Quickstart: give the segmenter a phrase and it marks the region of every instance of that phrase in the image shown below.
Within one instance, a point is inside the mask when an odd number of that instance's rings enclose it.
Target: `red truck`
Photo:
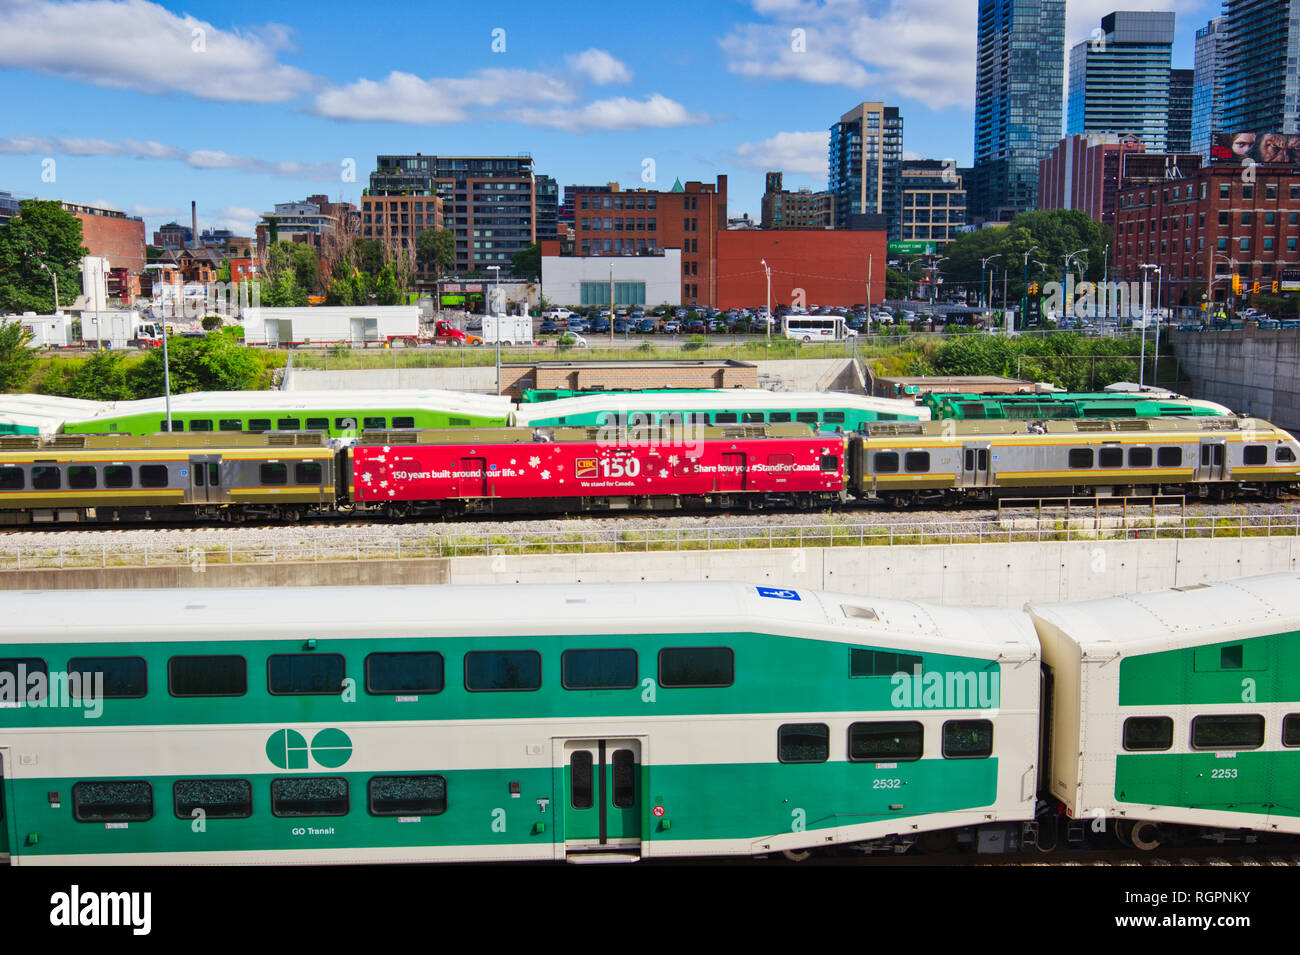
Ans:
[[[441,344],[456,345],[481,345],[484,341],[477,336],[471,335],[453,326],[448,322],[439,320],[435,324],[435,336],[434,341]]]

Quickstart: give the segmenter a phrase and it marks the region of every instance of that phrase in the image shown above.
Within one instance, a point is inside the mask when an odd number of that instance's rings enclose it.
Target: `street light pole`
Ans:
[[[998,253],[981,259],[981,284],[980,289],[983,308],[987,310],[990,306],[990,302],[992,294],[991,281],[991,275],[989,280],[986,285],[985,275],[988,263],[994,259],[1001,257],[1001,253]]]
[[[500,314],[495,314],[492,317],[495,330],[496,395],[501,395],[501,341]],[[492,305],[491,310],[495,313],[499,309],[498,301],[499,295],[499,265],[490,265],[487,269],[494,272],[494,281],[492,295]]]
[[[766,311],[764,323],[767,342],[770,346],[771,330],[773,318],[771,310],[771,268],[763,258],[760,262],[764,269],[766,274]],[[868,284],[868,297],[870,290]]]

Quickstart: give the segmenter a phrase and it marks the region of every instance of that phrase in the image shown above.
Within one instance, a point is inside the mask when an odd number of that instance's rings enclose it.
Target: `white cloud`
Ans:
[[[86,204],[95,208],[110,210],[114,211],[123,212],[122,207],[106,199],[101,198],[92,200]]]
[[[261,212],[247,207],[232,206],[217,210],[214,214],[214,218],[208,228],[217,229],[227,229],[239,236],[252,237],[255,232],[256,225],[261,219]]]
[[[32,70],[107,87],[158,93],[182,92],[210,100],[262,103],[282,102],[309,90],[316,82],[308,72],[278,62],[278,54],[290,47],[286,28],[274,24],[241,30],[222,30],[191,15],[179,15],[146,0],[80,0],[58,3],[47,0],[8,0],[0,5],[0,62],[6,67]]]
[[[565,80],[541,72],[495,68],[482,70],[464,78],[421,78],[409,73],[394,71],[383,81],[360,79],[349,85],[325,90],[316,97],[314,110],[317,114],[331,118],[356,121],[388,121],[418,124],[434,124],[456,122],[469,118],[469,107],[493,107],[504,102],[528,104],[573,102],[577,94]]]
[[[47,137],[14,136],[0,139],[0,154],[19,155],[68,155],[84,157],[103,156],[183,162],[195,170],[234,169],[244,172],[286,178],[331,181],[338,175],[339,167],[333,163],[301,163],[290,161],[271,161],[234,155],[218,150],[188,150],[151,141],[145,142],[128,139],[118,142]]]
[[[517,110],[508,117],[527,125],[555,128],[571,131],[604,130],[622,130],[640,128],[669,128],[706,123],[710,120],[706,115],[690,113],[683,105],[657,93],[641,101],[621,97],[591,102],[579,108],[546,110],[528,109]]]
[[[632,71],[623,63],[604,50],[593,48],[580,53],[567,56],[566,61],[571,69],[587,76],[593,84],[602,85],[629,82],[632,78]]]
[[[824,178],[828,168],[828,156],[829,134],[826,130],[807,132],[781,132],[774,136],[759,142],[742,143],[735,150],[735,163],[757,170],[817,175]]]

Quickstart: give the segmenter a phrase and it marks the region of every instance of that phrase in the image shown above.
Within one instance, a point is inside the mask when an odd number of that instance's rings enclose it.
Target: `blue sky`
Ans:
[[[719,0],[625,4],[571,0],[553,5],[509,0],[374,4],[311,2],[154,3],[138,0],[0,0],[0,95],[6,106],[0,130],[0,188],[18,195],[105,204],[144,217],[149,232],[172,218],[188,224],[190,199],[198,201],[200,227],[229,227],[244,235],[272,204],[318,193],[356,202],[379,153],[532,154],[536,170],[566,183],[640,183],[645,159],[653,160],[656,186],[729,174],[729,212],[758,215],[765,169],[784,169],[787,187],[824,187],[826,129],[862,100],[882,100],[903,110],[908,154],[971,162],[975,0]],[[1191,68],[1195,29],[1219,11],[1216,0],[1068,0],[1066,47],[1082,39],[1113,9],[1164,9],[1178,12],[1174,66]],[[355,160],[355,182],[344,179],[348,159]]]

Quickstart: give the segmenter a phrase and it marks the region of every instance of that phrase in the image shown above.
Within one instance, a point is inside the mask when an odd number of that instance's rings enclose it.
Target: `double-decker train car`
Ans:
[[[865,434],[852,438],[852,486],[856,495],[906,506],[922,501],[989,500],[1001,495],[1148,494],[1169,490],[1202,497],[1228,497],[1240,491],[1272,496],[1300,481],[1300,445],[1292,435],[1260,419],[1206,417],[1158,419],[1088,419],[1032,422],[988,421],[897,422],[868,425]]]
[[[721,584],[335,588],[325,600],[318,588],[10,594],[0,631],[0,803],[0,851],[13,864],[376,862],[523,860],[620,861],[678,856],[767,854],[857,843],[904,847],[931,833],[1028,822],[1035,816],[1040,686],[1037,637],[1024,613],[986,608],[958,609],[811,591]]]
[[[1210,585],[1200,584],[1152,593],[1067,604],[1027,606],[1040,638],[1049,685],[1051,738],[1045,764],[1045,788],[1073,819],[1113,819],[1119,840],[1145,850],[1179,836],[1181,826],[1219,827],[1231,838],[1241,838],[1238,830],[1300,834],[1300,576],[1283,574]]]
[[[920,397],[920,402],[930,409],[933,419],[975,420],[1056,420],[1086,418],[1156,418],[1176,416],[1231,416],[1233,411],[1220,404],[1200,399],[1194,399],[1168,392],[1106,392],[1084,393],[1054,392],[1007,395],[933,392]]]

